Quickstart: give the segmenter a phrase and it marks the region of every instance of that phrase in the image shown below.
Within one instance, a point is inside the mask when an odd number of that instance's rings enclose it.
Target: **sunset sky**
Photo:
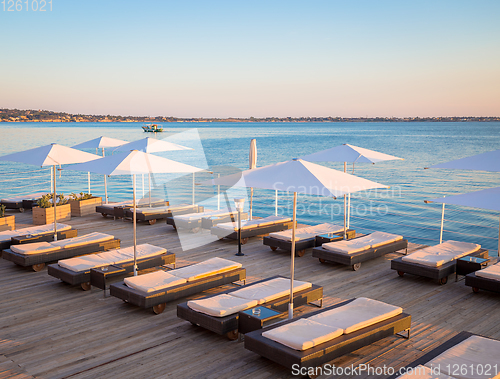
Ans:
[[[52,12],[48,3],[45,12],[26,10],[26,0],[21,11],[7,11],[8,1],[0,5],[0,30],[2,41],[0,85],[0,108],[43,109],[70,113],[191,117],[269,117],[331,116],[350,117],[381,116],[500,116],[500,0],[333,1],[154,1],[52,0]]]

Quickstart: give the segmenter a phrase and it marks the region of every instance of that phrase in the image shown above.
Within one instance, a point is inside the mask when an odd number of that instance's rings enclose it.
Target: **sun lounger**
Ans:
[[[144,308],[152,308],[156,314],[162,313],[167,303],[174,300],[227,284],[245,280],[246,276],[246,270],[242,268],[240,263],[220,258],[213,258],[206,261],[173,270],[166,272],[154,272],[126,279],[122,282],[110,285],[110,295],[117,297],[131,304]]]
[[[407,249],[408,242],[402,236],[383,232],[375,232],[364,236],[347,240],[343,240],[324,244],[320,247],[313,248],[312,256],[318,258],[321,263],[332,262],[350,266],[355,271],[359,269],[362,262],[390,253],[400,250]]]
[[[282,312],[287,312],[290,289],[290,279],[277,276],[246,285],[240,288],[226,291],[218,295],[184,303],[177,305],[177,316],[199,326],[212,331],[220,335],[224,335],[231,339],[238,338],[238,311],[261,305]],[[294,303],[296,307],[317,301],[322,305],[323,293],[323,288],[313,284],[305,282],[294,281]]]
[[[133,206],[133,200],[128,200],[126,201],[116,202],[105,204],[104,203],[96,207],[96,212],[101,213],[103,217],[107,217],[109,215],[114,217],[114,219],[124,217],[125,209]],[[151,198],[151,206],[161,206],[168,205],[168,202],[165,202],[165,200],[157,198]],[[141,199],[137,201],[137,207],[149,207],[149,199]]]
[[[466,275],[465,280],[465,285],[472,287],[473,292],[477,293],[480,289],[495,292],[500,292],[500,262],[483,269]]]
[[[137,221],[142,221],[147,222],[151,225],[155,224],[157,220],[161,220],[176,215],[203,212],[204,208],[202,206],[194,205],[190,205],[184,204],[182,205],[178,205],[172,206],[168,205],[157,207],[141,207],[136,209],[136,213]],[[133,208],[124,208],[124,218],[133,219]]]
[[[122,278],[133,271],[133,265],[134,249],[130,247],[108,251],[96,254],[92,254],[61,260],[57,263],[48,266],[48,274],[57,278],[71,285],[81,285],[82,289],[89,290],[92,285],[104,290],[106,289],[106,284],[111,280]],[[175,254],[171,253],[167,253],[166,249],[148,244],[142,244],[137,246],[137,265],[139,270],[170,264],[175,264]]]
[[[0,232],[0,249],[7,249],[13,244],[21,244],[37,242],[49,242],[53,241],[54,233],[54,228],[53,224],[48,224],[44,225],[36,226],[8,231]],[[74,229],[69,225],[57,223],[57,240],[61,240],[77,236],[77,230]]]
[[[433,279],[438,280],[440,284],[446,284],[449,275],[455,273],[456,269],[456,259],[466,256],[472,256],[484,258],[488,258],[488,250],[482,249],[480,245],[472,243],[452,241],[450,240],[434,246],[424,248],[403,257],[398,258],[391,261],[391,269],[397,270],[398,274],[402,276],[406,273],[426,277]]]
[[[166,222],[168,225],[172,225],[175,229],[180,228],[185,229],[189,229],[195,232],[200,230],[201,228],[208,229],[220,223],[233,222],[237,220],[238,215],[237,211],[233,211],[228,209],[223,209],[219,210],[206,210],[202,212],[177,215],[171,217],[167,217]],[[248,213],[241,213],[242,220],[248,219]]]
[[[265,235],[274,232],[286,230],[292,227],[292,218],[276,216],[269,216],[264,218],[249,220],[241,222],[241,232],[242,244],[246,243],[249,237],[252,237],[260,235]],[[211,234],[216,235],[220,239],[226,238],[236,240],[238,239],[238,223],[229,222],[227,223],[221,223],[211,228]]]
[[[245,334],[245,348],[290,369],[313,369],[337,358],[387,337],[406,331],[410,338],[411,316],[402,312],[402,309],[379,301],[363,298],[349,300],[310,314]]]
[[[436,379],[444,378],[459,379],[500,378],[500,374],[498,366],[498,362],[500,362],[500,341],[468,332],[463,331],[456,335],[442,344],[433,349],[421,357],[405,366],[407,373],[403,375],[395,374],[388,379],[402,379],[423,378]],[[438,372],[441,376],[437,376]]]
[[[339,240],[343,238],[343,226],[327,223],[305,227],[296,229],[295,240],[295,255],[300,257],[304,255],[306,249],[316,247],[316,236],[323,234],[337,235]],[[269,246],[273,252],[279,248],[291,252],[292,230],[289,229],[284,231],[271,233],[263,238],[263,244]],[[347,232],[347,239],[354,238],[355,234],[355,230],[349,229]]]
[[[0,205],[5,205],[7,209],[17,209],[21,212],[24,212],[25,209],[31,209],[36,201],[48,192],[39,192],[36,193],[8,198],[0,199]]]
[[[39,271],[44,268],[45,263],[51,262],[86,254],[109,250],[120,247],[120,240],[115,238],[111,235],[96,232],[85,235],[66,239],[60,241],[28,243],[30,244],[11,245],[11,248],[3,251],[3,258],[24,267],[31,266],[34,271]]]

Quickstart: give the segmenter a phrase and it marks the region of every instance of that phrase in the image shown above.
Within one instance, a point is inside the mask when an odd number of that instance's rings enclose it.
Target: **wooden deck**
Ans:
[[[244,349],[243,343],[228,340],[176,317],[176,302],[170,303],[160,315],[129,305],[114,297],[104,297],[102,291],[95,289],[85,292],[78,287],[71,287],[47,275],[47,271],[34,272],[1,259],[0,264],[1,305],[0,310],[0,378],[138,378],[142,377],[203,378],[293,378],[289,371]],[[407,275],[402,279],[390,267],[390,260],[401,255],[392,254],[364,263],[359,271],[355,272],[344,266],[319,263],[308,250],[303,258],[296,258],[296,279],[309,281],[324,287],[325,306],[350,298],[364,296],[400,306],[412,316],[411,340],[395,337],[390,337],[331,362],[337,366],[369,364],[373,367],[391,366],[397,369],[419,357],[445,340],[464,330],[500,339],[500,325],[496,320],[500,307],[500,295],[484,292],[473,294],[470,288],[450,277],[448,284],[441,286],[430,280]],[[164,247],[176,254],[178,267],[216,256],[240,261],[247,270],[247,283],[271,276],[289,274],[289,253],[273,252],[258,238],[253,238],[243,247],[244,257],[234,257],[238,245],[233,241],[217,241],[206,246],[183,252],[176,232],[163,222],[152,225],[138,224],[138,243],[149,243]],[[98,214],[69,220],[81,235],[94,231],[112,234],[121,239],[123,248],[132,244],[132,223],[110,218],[104,219]],[[31,213],[7,212],[16,215],[16,228],[31,224]],[[296,315],[317,310],[313,305],[296,309]],[[231,287],[226,286],[210,291],[214,293]],[[370,377],[365,375],[345,377]]]

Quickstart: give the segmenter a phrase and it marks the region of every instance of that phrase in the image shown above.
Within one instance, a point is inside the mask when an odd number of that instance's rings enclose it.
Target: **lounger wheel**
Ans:
[[[401,277],[403,277],[405,273],[402,271],[397,271],[398,275]]]
[[[156,314],[161,314],[164,310],[166,306],[166,303],[163,303],[153,306],[153,312]]]
[[[190,230],[192,231],[190,232],[194,233],[198,233],[201,229],[200,227],[197,227]]]
[[[231,331],[227,333],[226,332],[226,336],[229,340],[233,340],[231,341],[238,339],[238,331],[237,329],[232,331]]]
[[[42,263],[38,264],[32,265],[32,269],[36,272],[38,272],[42,270],[45,266],[45,263]]]
[[[300,250],[296,251],[295,255],[298,257],[303,257],[305,253],[305,249]]]
[[[149,225],[153,225],[158,221],[155,219],[150,219],[152,220],[148,220]]]
[[[101,213],[102,217],[106,218],[108,215],[105,213]]]
[[[326,260],[322,258],[319,258],[319,262],[323,264],[326,263]]]
[[[248,237],[246,238],[242,238],[241,241],[242,246],[243,245],[247,243],[248,241]]]
[[[448,277],[444,277],[440,279],[439,280],[439,284],[442,285],[446,284],[448,280]]]
[[[21,207],[20,209],[19,207],[19,212],[22,213],[24,213],[25,209]]]
[[[275,246],[270,246],[270,248],[272,251],[276,251],[277,249],[277,247]]]
[[[81,283],[81,288],[85,291],[87,291],[91,289],[91,285],[90,282],[83,282],[85,283]]]
[[[361,263],[357,263],[351,266],[351,267],[353,271],[358,271],[360,269],[361,265]]]
[[[472,288],[473,293],[477,293],[481,290],[477,287],[472,287]]]
[[[177,228],[175,224],[171,226],[174,228],[172,229],[177,230]]]

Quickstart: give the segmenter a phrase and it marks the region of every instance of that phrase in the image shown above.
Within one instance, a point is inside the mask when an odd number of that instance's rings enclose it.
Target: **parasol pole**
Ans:
[[[500,258],[500,217],[499,219],[499,237],[497,250],[497,254]]]
[[[149,207],[151,207],[151,174],[152,173],[148,172],[148,176],[149,192]]]
[[[343,239],[345,240],[347,239],[346,234],[346,194],[344,194],[344,225],[343,223],[344,227],[344,234]]]
[[[104,175],[105,194],[105,204],[108,204],[108,200],[107,187],[107,177],[108,176]],[[102,156],[105,157],[105,151],[103,147],[102,150]]]
[[[294,192],[293,207],[293,214],[292,235],[291,258],[290,292],[288,312],[288,319],[293,319],[293,289],[294,273],[294,269],[295,247],[296,249],[295,243],[296,221],[296,212],[297,196],[297,192]]]
[[[220,184],[218,184],[217,187],[217,198],[218,206],[218,210],[220,210]],[[218,174],[218,179],[220,178],[220,174]]]
[[[90,177],[90,173],[89,171],[87,176],[88,176],[87,180],[88,178],[88,194],[92,193],[91,192],[91,186]]]
[[[140,174],[142,175],[142,198],[144,198],[145,192],[145,187],[144,174]]]
[[[275,216],[279,215],[278,214],[278,192],[279,191],[275,190]]]
[[[137,276],[137,267],[136,260],[137,262],[136,235],[136,174],[133,174],[133,234],[134,254],[134,268],[133,266],[134,272],[134,276]]]
[[[442,242],[443,233],[444,219],[445,203],[443,203],[442,206],[441,224],[440,233],[440,245]]]
[[[53,179],[53,198],[54,218],[54,241],[57,241],[57,219],[56,214],[57,216],[56,205],[56,167],[57,166],[53,165],[53,174],[54,172]]]
[[[249,220],[252,220],[253,203],[253,194],[254,190],[252,186],[250,189],[251,194],[250,201],[250,205]]]
[[[195,174],[193,171],[192,180],[192,205],[195,205]]]

